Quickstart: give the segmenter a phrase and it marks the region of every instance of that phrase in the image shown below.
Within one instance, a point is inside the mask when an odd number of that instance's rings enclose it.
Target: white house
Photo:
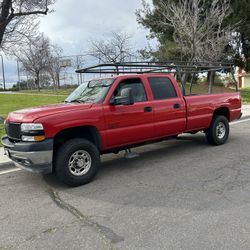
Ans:
[[[242,88],[249,87],[250,87],[250,73],[245,73],[242,78]]]

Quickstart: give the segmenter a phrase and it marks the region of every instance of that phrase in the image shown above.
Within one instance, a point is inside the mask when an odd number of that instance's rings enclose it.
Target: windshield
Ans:
[[[84,102],[95,103],[102,103],[108,91],[114,80],[115,79],[99,79],[97,80],[93,80],[89,82],[86,82],[81,85],[70,94],[65,101],[69,103],[73,102],[86,103]]]

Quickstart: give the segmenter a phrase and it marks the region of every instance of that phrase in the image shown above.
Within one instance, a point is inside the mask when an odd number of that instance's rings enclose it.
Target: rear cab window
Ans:
[[[170,79],[166,77],[149,77],[148,80],[153,96],[154,100],[163,100],[167,99],[176,98],[177,96],[176,90],[175,89]]]

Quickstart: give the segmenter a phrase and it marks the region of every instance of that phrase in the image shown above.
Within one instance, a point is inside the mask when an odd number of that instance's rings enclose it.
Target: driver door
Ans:
[[[130,79],[122,80],[118,85],[113,94],[112,99],[120,95],[122,89],[127,88],[131,88],[133,93],[134,100],[134,104],[130,105],[105,105],[104,110],[106,134],[106,140],[108,148],[117,147],[131,144],[135,144],[153,138],[153,111],[151,107],[151,102],[148,101],[147,95],[145,90],[144,85],[140,78],[132,78]]]

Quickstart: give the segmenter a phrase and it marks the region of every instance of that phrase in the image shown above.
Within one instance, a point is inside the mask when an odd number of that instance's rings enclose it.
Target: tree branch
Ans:
[[[36,15],[38,14],[47,15],[48,11],[48,7],[46,10],[47,11],[37,11],[25,12],[13,13],[13,15],[14,17],[21,16]]]

